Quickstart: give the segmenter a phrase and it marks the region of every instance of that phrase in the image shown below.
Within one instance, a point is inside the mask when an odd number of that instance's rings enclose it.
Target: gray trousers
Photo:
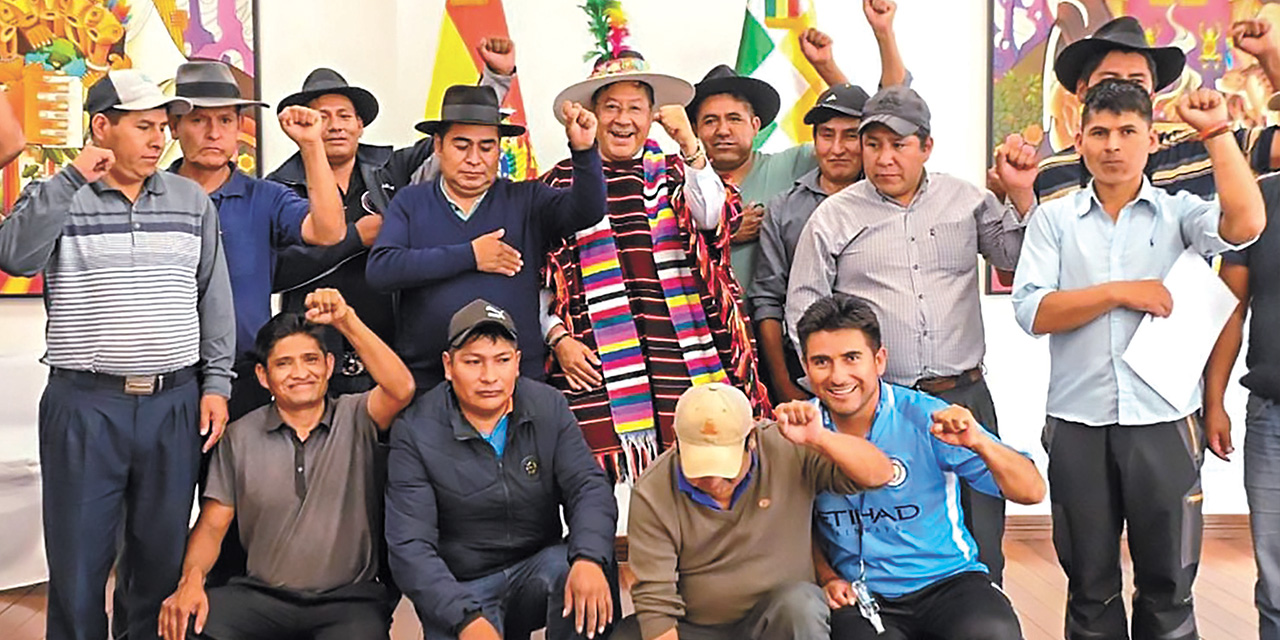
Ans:
[[[821,588],[811,583],[796,583],[780,587],[758,602],[745,617],[737,623],[713,626],[697,625],[683,621],[678,622],[678,635],[681,640],[794,640],[825,639],[830,637],[830,612]],[[611,636],[611,640],[642,640],[639,624],[634,614],[623,619]]]
[[[965,524],[979,548],[979,558],[987,567],[991,581],[998,586],[1002,585],[1002,578],[1005,561],[1002,546],[1005,521],[1006,500],[974,490],[965,481],[961,488],[961,501]],[[944,401],[967,408],[982,425],[994,435],[1000,435],[994,403],[984,377],[971,384],[963,385],[935,395]]]
[[[1132,637],[1136,640],[1193,640],[1198,638],[1191,593],[1201,552],[1203,494],[1199,480],[1204,448],[1203,428],[1195,415],[1180,420],[1144,426],[1089,426],[1048,417],[1042,440],[1049,455],[1048,475],[1053,519],[1053,538],[1059,561],[1069,580],[1065,630],[1066,640],[1121,640],[1130,637],[1122,596],[1120,542],[1122,530],[1128,525],[1128,544],[1134,571]]]

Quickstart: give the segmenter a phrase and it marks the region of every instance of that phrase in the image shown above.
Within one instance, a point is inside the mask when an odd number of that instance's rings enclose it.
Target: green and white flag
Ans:
[[[811,108],[826,85],[804,58],[799,45],[799,35],[815,23],[812,0],[748,0],[735,69],[740,75],[752,77],[767,82],[777,90],[781,98],[781,109],[775,121],[760,131],[754,146],[765,151],[782,150],[813,139],[811,129],[802,123],[805,113]]]

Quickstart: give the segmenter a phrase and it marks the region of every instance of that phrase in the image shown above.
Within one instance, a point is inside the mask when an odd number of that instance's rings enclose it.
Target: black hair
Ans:
[[[515,338],[504,328],[496,324],[490,323],[481,326],[473,330],[461,344],[455,347],[451,346],[448,351],[452,353],[479,339],[484,338],[494,342],[507,342],[511,344],[513,348],[518,349],[517,342]]]
[[[845,118],[861,122],[861,116],[856,116],[847,114],[830,109],[820,109],[813,113],[813,117],[815,121],[811,124],[812,135],[816,138],[818,134],[819,127],[836,118]]]
[[[700,119],[701,112],[701,108],[707,99],[716,95],[726,95],[747,106],[747,113],[750,118],[756,116],[754,106],[748,98],[743,93],[735,91],[723,91],[705,96],[697,103],[697,111],[694,115],[694,127],[697,128],[697,120]]]
[[[1097,70],[1101,65],[1107,55],[1115,51],[1139,53],[1146,61],[1153,82],[1154,84],[1157,74],[1157,68],[1154,58],[1148,53],[1144,51],[1133,49],[1108,49],[1099,52],[1086,59],[1081,66],[1081,72],[1078,77],[1079,81],[1083,81],[1087,84],[1090,78]],[[1074,92],[1077,87],[1069,87],[1068,90]]]
[[[923,148],[931,134],[930,130],[926,128],[919,128],[915,131],[904,138],[916,137],[921,148]],[[871,127],[878,126],[882,127],[892,132],[896,135],[896,131],[887,125],[879,122],[869,124],[868,129],[860,129],[859,136],[865,136]],[[815,126],[815,135],[816,133],[816,124]]]
[[[256,334],[253,352],[253,356],[256,363],[266,366],[271,351],[277,343],[286,338],[294,335],[305,334],[316,340],[322,353],[326,354],[330,353],[325,338],[325,330],[323,326],[307,321],[304,315],[296,312],[282,312],[270,319]]]
[[[1082,109],[1082,124],[1089,120],[1090,115],[1104,111],[1119,115],[1125,113],[1138,113],[1149,125],[1153,120],[1153,107],[1150,95],[1140,84],[1129,80],[1107,79],[1096,84],[1087,91]]]
[[[836,293],[817,300],[808,307],[797,324],[797,331],[802,350],[807,352],[807,338],[816,332],[849,329],[856,329],[862,332],[873,350],[878,351],[881,346],[881,335],[880,324],[874,310],[869,302],[862,298],[840,293]]]

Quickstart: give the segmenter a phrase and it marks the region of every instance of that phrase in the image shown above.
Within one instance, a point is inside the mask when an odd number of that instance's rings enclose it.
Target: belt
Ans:
[[[67,379],[81,385],[122,392],[128,395],[150,395],[186,384],[196,378],[198,368],[194,365],[170,373],[151,375],[138,375],[122,376],[110,374],[57,368],[51,368],[51,376]]]
[[[932,394],[947,392],[961,386],[965,386],[978,382],[982,377],[982,367],[980,365],[954,376],[944,376],[924,378],[919,379],[912,388]]]

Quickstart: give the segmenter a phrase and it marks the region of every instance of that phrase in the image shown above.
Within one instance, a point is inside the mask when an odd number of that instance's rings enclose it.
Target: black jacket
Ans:
[[[275,275],[274,292],[285,292],[304,286],[331,272],[345,261],[368,252],[368,247],[363,246],[353,224],[360,218],[373,213],[383,213],[398,190],[409,184],[413,174],[432,154],[432,137],[425,137],[412,146],[396,150],[389,146],[358,145],[356,167],[367,191],[362,200],[363,207],[347,212],[348,231],[345,239],[337,245],[316,247],[308,246],[291,247],[280,254]],[[305,171],[300,153],[295,153],[278,168],[268,175],[267,179],[286,185],[304,198],[308,198]],[[308,292],[315,287],[307,287]]]
[[[560,508],[563,504],[569,529],[567,545],[570,561],[583,558],[605,565],[613,560],[617,507],[609,481],[593,457],[563,394],[550,386],[521,377],[517,382],[504,455],[501,459],[461,414],[450,383],[446,382],[427,392],[402,414],[391,433],[386,510],[386,532],[391,568],[396,581],[421,615],[442,628],[455,628],[471,612],[480,610],[480,602],[459,584],[501,570],[563,541]]]

